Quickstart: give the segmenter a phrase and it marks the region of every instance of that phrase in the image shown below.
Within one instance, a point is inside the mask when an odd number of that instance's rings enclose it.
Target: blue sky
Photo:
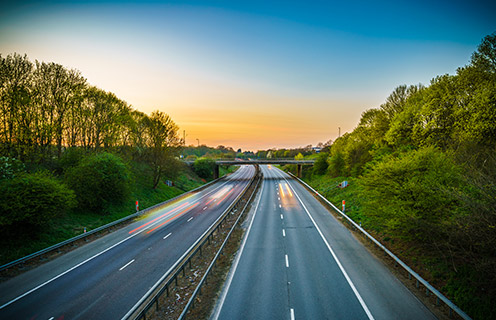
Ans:
[[[200,142],[215,146],[220,144],[254,150],[275,147],[297,147],[335,139],[340,126],[342,132],[353,130],[364,110],[379,106],[397,85],[427,83],[437,75],[456,72],[456,68],[465,65],[483,37],[496,31],[496,5],[490,2],[464,1],[338,1],[170,1],[120,2],[52,1],[48,2],[17,2],[0,7],[0,53],[4,56],[13,52],[26,53],[31,60],[52,61],[80,70],[91,84],[112,92],[138,109],[147,112],[158,109],[171,115],[182,130],[186,130],[188,143]]]

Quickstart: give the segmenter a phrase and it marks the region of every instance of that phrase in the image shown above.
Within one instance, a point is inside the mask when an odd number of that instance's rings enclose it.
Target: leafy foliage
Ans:
[[[0,201],[0,227],[26,225],[44,225],[52,219],[62,214],[75,205],[75,200],[74,192],[53,178],[43,174],[24,174],[14,178],[0,180],[0,193],[2,196],[2,201]]]
[[[69,186],[75,191],[79,207],[98,212],[103,213],[108,209],[110,205],[121,203],[128,199],[130,188],[130,175],[128,169],[119,157],[109,153],[103,153],[88,157],[82,161],[79,165],[68,171],[66,178]]]
[[[215,161],[211,159],[207,158],[200,158],[196,160],[195,161],[193,165],[193,169],[198,176],[203,178],[206,179],[211,179],[213,176]]]
[[[460,307],[476,318],[496,318],[496,251],[496,201],[496,76],[496,33],[484,38],[468,65],[457,70],[455,75],[441,75],[432,80],[429,86],[418,85],[397,87],[379,108],[364,111],[358,125],[352,132],[344,134],[331,145],[328,172],[331,177],[347,176],[359,182],[358,192],[351,201],[358,204],[351,215],[365,221],[367,228],[378,231],[388,239],[397,240],[417,254],[416,260],[430,261],[428,266],[422,266],[422,270],[434,270],[430,276],[447,282],[444,289]],[[332,197],[335,192],[342,196],[348,191],[341,191],[331,186],[319,187]],[[312,177],[312,181],[323,181],[317,177]]]
[[[362,177],[361,182],[363,189],[364,209],[375,221],[376,225],[381,225],[386,233],[408,240],[427,242],[440,232],[437,228],[443,228],[444,222],[450,219],[461,204],[455,195],[460,193],[462,184],[461,168],[447,155],[432,147],[423,149],[405,154],[398,157],[391,157],[386,160],[375,165],[370,172]]]
[[[313,169],[314,174],[322,175],[325,174],[328,168],[328,157],[329,155],[330,154],[322,152],[324,153],[320,153],[316,159],[314,164]]]

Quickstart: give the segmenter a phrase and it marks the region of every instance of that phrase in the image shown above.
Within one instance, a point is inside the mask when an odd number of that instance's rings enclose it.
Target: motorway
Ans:
[[[376,258],[301,185],[278,168],[263,165],[262,170],[264,176],[261,191],[255,201],[252,217],[246,234],[227,279],[211,319],[420,319],[435,319],[434,315]]]
[[[218,218],[247,186],[255,171],[254,166],[241,166],[235,173],[208,187],[148,214],[142,219],[74,250],[25,273],[0,284],[0,319],[121,319],[188,250]]]

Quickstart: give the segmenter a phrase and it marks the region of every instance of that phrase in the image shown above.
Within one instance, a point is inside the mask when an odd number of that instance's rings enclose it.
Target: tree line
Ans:
[[[393,91],[381,106],[364,111],[356,129],[335,140],[330,147],[330,151],[319,155],[312,171],[307,173],[307,177],[347,177],[357,184],[353,199],[348,199],[356,208],[347,212],[385,238],[404,243],[424,261],[424,268],[431,270],[432,281],[442,286],[444,291],[461,307],[475,318],[487,319],[496,317],[496,91],[496,33],[485,37],[472,56],[469,64],[456,70],[456,74],[438,76],[428,85],[401,85]]]
[[[133,108],[114,94],[90,85],[80,72],[55,63],[31,62],[26,55],[22,56],[16,53],[4,57],[0,56],[0,155],[17,159],[25,163],[42,163],[60,159],[64,150],[70,148],[81,148],[90,152],[97,152],[107,150],[117,150],[122,153],[127,153],[152,165],[154,172],[154,188],[177,154],[183,141],[178,137],[178,127],[169,116],[159,111],[155,111],[148,115]]]
[[[154,111],[149,115],[134,109],[114,94],[90,85],[80,72],[55,63],[31,62],[27,56],[15,53],[4,56],[0,55],[0,195],[0,229],[12,238],[39,234],[49,222],[67,212],[108,214],[132,202],[129,198],[132,192],[144,192],[149,189],[157,189],[164,178],[173,179],[178,176],[183,166],[178,159],[183,142],[178,135],[178,127],[168,115],[159,111]]]

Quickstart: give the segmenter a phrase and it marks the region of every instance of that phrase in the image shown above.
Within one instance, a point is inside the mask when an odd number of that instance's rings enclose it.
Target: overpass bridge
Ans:
[[[302,167],[304,165],[313,165],[316,160],[305,160],[283,159],[247,159],[249,160],[240,159],[234,160],[219,159],[215,160],[214,177],[215,179],[219,177],[219,166],[244,165],[267,165],[271,164],[278,165],[297,165],[297,174],[301,179]],[[195,161],[185,161],[187,164],[192,165]]]

